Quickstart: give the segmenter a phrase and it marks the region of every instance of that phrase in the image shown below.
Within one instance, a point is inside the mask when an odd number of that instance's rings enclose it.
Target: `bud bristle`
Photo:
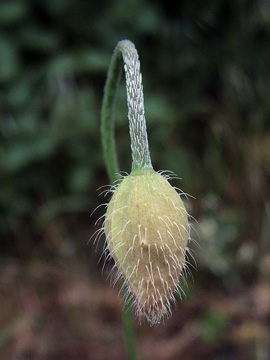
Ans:
[[[134,171],[122,181],[116,189],[108,206],[104,228],[109,252],[113,258],[116,266],[121,273],[129,290],[133,296],[138,318],[145,317],[151,325],[157,325],[166,315],[170,315],[171,309],[171,300],[173,300],[175,290],[179,289],[179,279],[185,264],[185,258],[189,236],[189,228],[187,211],[180,197],[176,191],[169,183],[165,177],[151,169]]]

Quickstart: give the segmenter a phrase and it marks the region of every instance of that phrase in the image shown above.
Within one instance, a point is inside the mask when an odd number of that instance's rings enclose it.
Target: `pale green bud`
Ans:
[[[189,235],[189,228],[187,212],[178,193],[169,183],[165,177],[151,169],[133,170],[130,175],[125,177],[115,191],[108,205],[104,228],[106,236],[108,249],[115,262],[116,266],[123,276],[129,290],[134,297],[137,315],[146,317],[152,325],[158,324],[162,318],[170,313],[170,303],[173,298],[173,293],[178,289],[179,279],[185,263],[185,257]]]

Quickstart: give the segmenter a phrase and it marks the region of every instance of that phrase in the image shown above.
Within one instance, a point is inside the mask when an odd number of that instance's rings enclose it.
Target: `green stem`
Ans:
[[[131,300],[125,302],[123,312],[124,310],[124,327],[126,346],[129,357],[130,360],[135,360],[137,359],[136,340],[136,336],[134,326],[134,321],[133,310],[131,304]],[[125,285],[125,290],[124,290],[127,294],[128,290],[126,286]]]
[[[121,59],[116,51],[115,51],[112,57],[110,65],[108,72],[107,79],[105,87],[101,113],[101,131],[103,151],[105,157],[105,161],[108,173],[111,183],[118,179],[119,173],[119,168],[115,144],[114,133],[114,107],[115,99],[121,75]]]
[[[137,51],[133,43],[127,40],[123,40],[118,43],[114,51],[109,68],[104,93],[101,115],[101,122],[102,144],[107,169],[111,183],[119,179],[119,168],[114,137],[114,107],[115,99],[121,76],[123,62],[125,73],[126,81],[129,129],[131,142],[132,160],[132,170],[137,170],[149,168],[152,169],[146,128],[146,124],[144,112],[144,104],[142,78],[140,71],[140,64]],[[128,353],[131,360],[136,360],[136,345],[133,316],[133,312],[129,303],[124,305],[124,328]]]
[[[118,179],[119,169],[117,158],[114,136],[114,105],[122,70],[122,65],[123,61],[126,79],[127,99],[128,110],[129,128],[131,142],[132,158],[132,170],[147,168],[152,168],[147,135],[144,111],[144,102],[142,81],[142,77],[140,71],[140,64],[137,51],[133,43],[127,40],[123,40],[118,43],[114,51],[109,68],[104,93],[101,115],[102,125],[101,123],[102,141],[106,164],[109,175],[111,181]]]

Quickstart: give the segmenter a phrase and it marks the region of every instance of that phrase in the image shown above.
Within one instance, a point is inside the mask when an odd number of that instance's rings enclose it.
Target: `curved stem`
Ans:
[[[133,43],[127,40],[123,40],[118,43],[114,51],[109,68],[104,93],[101,115],[101,123],[102,143],[107,169],[111,183],[119,179],[119,168],[114,137],[114,107],[115,99],[120,80],[122,68],[122,62],[124,66],[126,80],[127,98],[130,140],[131,138],[132,164],[132,170],[152,168],[146,129],[146,124],[144,112],[144,104],[142,78],[140,71],[140,64],[137,51]],[[137,360],[136,350],[135,335],[133,320],[133,312],[129,303],[124,305],[124,328],[125,332],[127,349],[131,360]]]
[[[152,168],[146,129],[146,124],[144,112],[144,104],[142,78],[140,71],[140,64],[137,51],[133,43],[127,40],[123,40],[118,43],[114,51],[108,71],[107,81],[105,87],[101,115],[102,124],[101,126],[103,150],[109,175],[112,182],[118,178],[119,169],[114,138],[114,103],[121,75],[122,67],[122,60],[123,58],[126,80],[128,113],[132,155],[132,170],[147,168]]]
[[[116,51],[115,51],[112,57],[110,65],[107,76],[107,79],[104,91],[101,113],[101,132],[103,152],[104,153],[107,170],[111,183],[118,179],[119,169],[115,144],[114,133],[114,107],[115,99],[121,75],[121,59]]]

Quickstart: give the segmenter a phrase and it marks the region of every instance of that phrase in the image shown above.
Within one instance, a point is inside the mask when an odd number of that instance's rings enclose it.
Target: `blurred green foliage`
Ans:
[[[119,40],[127,38],[134,42],[140,55],[145,93],[145,103],[151,153],[155,169],[170,169],[183,178],[179,186],[198,199],[190,202],[192,214],[201,221],[201,241],[216,260],[200,257],[205,267],[213,273],[225,275],[244,263],[245,270],[258,266],[256,260],[269,190],[270,125],[270,79],[269,74],[270,52],[270,8],[267,1],[217,0],[170,2],[138,0],[94,1],[48,0],[1,1],[0,24],[0,227],[2,247],[8,254],[19,253],[23,247],[26,256],[32,250],[33,244],[41,244],[50,236],[52,223],[60,226],[60,237],[67,238],[69,230],[76,234],[77,228],[89,226],[88,214],[100,203],[96,191],[99,186],[107,183],[100,143],[100,109],[106,74],[113,48]],[[125,88],[121,84],[116,115],[116,137],[122,170],[129,171],[131,162],[129,144]],[[63,219],[65,226],[59,225],[59,218]]]
[[[219,343],[225,336],[226,332],[225,330],[228,324],[229,320],[227,315],[223,314],[219,311],[213,312],[215,311],[206,311],[201,317],[199,320],[199,330],[202,337],[205,341],[211,344]]]

